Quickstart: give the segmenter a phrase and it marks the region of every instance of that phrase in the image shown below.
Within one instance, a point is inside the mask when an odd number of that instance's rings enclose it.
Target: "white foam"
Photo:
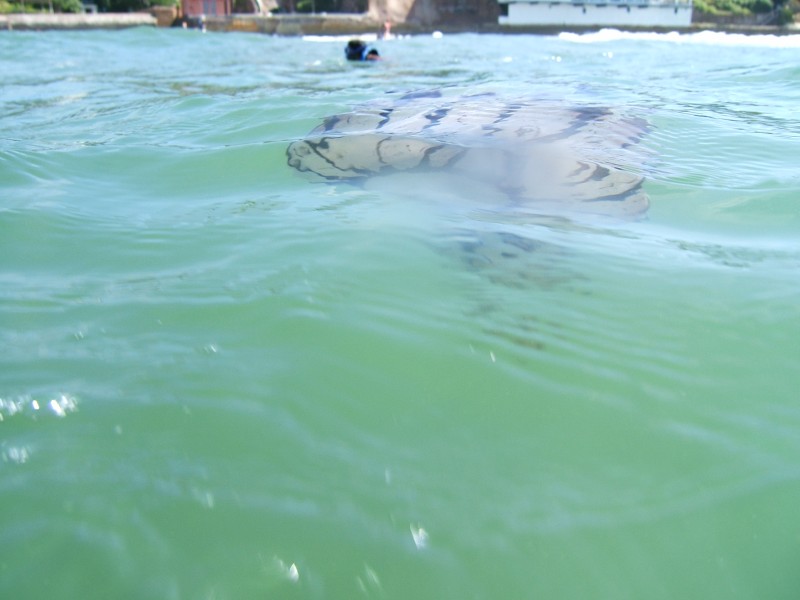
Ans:
[[[378,35],[374,34],[353,34],[351,35],[306,35],[302,36],[302,41],[317,42],[346,42],[353,39],[359,39],[365,42],[373,42],[379,39]]]
[[[712,31],[702,31],[694,33],[680,33],[676,31],[663,33],[649,32],[635,32],[623,31],[608,28],[596,32],[580,34],[566,32],[559,34],[559,39],[577,43],[598,43],[625,40],[641,40],[673,43],[724,46],[766,47],[783,48],[800,48],[800,34],[782,35],[760,34],[743,34]]]

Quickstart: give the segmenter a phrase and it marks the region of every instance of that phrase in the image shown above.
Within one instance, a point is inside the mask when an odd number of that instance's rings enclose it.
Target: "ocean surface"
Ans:
[[[342,38],[297,38],[145,29],[114,32],[5,32],[0,35],[0,597],[9,599],[502,598],[571,599],[797,599],[800,589],[800,37],[695,34],[429,35],[374,41],[384,60],[375,64],[345,64]],[[644,176],[651,207],[643,219],[535,217],[459,186],[433,185],[413,177],[376,186],[312,183],[287,166],[286,148],[331,115],[421,90],[610,107],[648,122],[632,168]]]

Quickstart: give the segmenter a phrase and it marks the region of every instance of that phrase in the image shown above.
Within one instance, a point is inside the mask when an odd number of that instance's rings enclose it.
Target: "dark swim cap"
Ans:
[[[355,40],[350,40],[345,48],[346,59],[352,61],[362,61],[366,59],[367,47],[361,40],[353,39]]]

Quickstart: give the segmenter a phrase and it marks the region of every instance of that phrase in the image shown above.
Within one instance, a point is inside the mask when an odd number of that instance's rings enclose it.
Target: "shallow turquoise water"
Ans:
[[[355,67],[340,60],[342,41],[135,29],[114,33],[5,33],[0,36],[0,594],[4,598],[796,598],[800,590],[800,369],[800,145],[798,37],[700,35],[424,36],[377,42],[385,62]],[[619,106],[651,123],[643,166],[652,208],[642,222],[529,220],[476,198],[410,183],[366,188],[309,184],[286,166],[285,149],[327,116],[379,98],[432,88]],[[492,235],[515,234],[533,247],[515,258],[492,255]],[[460,242],[486,235],[478,260]]]

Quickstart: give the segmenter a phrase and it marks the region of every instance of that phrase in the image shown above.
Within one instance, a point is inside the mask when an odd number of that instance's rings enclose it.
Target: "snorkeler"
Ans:
[[[367,61],[380,60],[380,56],[378,52],[375,48],[368,48],[364,42],[358,39],[354,39],[349,41],[345,49],[345,56],[348,61]]]

